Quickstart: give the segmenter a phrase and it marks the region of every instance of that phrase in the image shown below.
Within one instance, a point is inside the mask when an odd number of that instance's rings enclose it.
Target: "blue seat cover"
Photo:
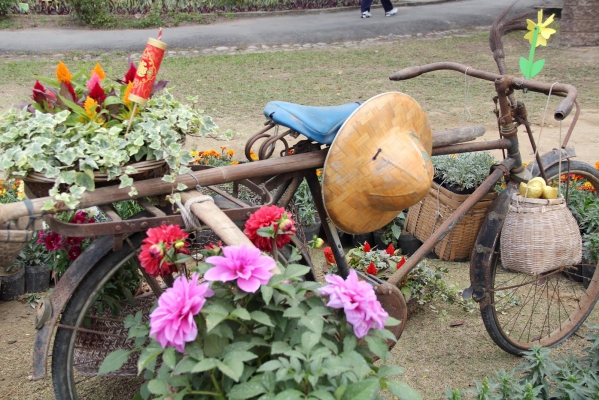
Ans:
[[[310,139],[319,143],[326,144],[331,144],[338,131],[345,121],[363,102],[355,102],[337,106],[329,106],[321,107],[307,106],[280,101],[272,101],[267,104],[264,110],[264,116],[275,123],[289,128],[304,135]]]

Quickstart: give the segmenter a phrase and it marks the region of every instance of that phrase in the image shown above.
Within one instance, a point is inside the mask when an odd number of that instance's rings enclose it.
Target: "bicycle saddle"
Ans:
[[[307,137],[312,140],[322,144],[331,144],[338,131],[345,121],[363,102],[355,102],[337,106],[327,106],[323,107],[307,106],[281,101],[272,101],[267,104],[264,110],[264,114],[266,118],[279,125],[287,127]]]

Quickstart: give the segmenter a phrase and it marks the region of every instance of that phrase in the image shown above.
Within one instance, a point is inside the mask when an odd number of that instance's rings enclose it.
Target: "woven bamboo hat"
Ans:
[[[333,223],[343,231],[355,234],[371,232],[382,227],[394,219],[398,213],[421,200],[429,192],[433,175],[433,165],[430,157],[432,150],[432,133],[426,115],[418,103],[408,95],[397,92],[391,92],[378,95],[368,100],[352,113],[341,128],[330,147],[325,163],[323,174],[323,195],[326,210]]]

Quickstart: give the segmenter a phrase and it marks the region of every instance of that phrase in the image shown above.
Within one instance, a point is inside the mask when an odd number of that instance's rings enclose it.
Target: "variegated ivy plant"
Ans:
[[[54,198],[45,202],[44,209],[52,210],[58,201],[63,201],[69,208],[75,208],[84,192],[94,190],[93,171],[99,170],[107,174],[109,179],[120,179],[120,188],[131,187],[129,194],[134,197],[137,193],[130,175],[138,172],[129,164],[142,160],[165,160],[170,168],[170,174],[163,177],[165,181],[174,182],[177,175],[189,171],[184,165],[192,161],[188,151],[182,151],[185,134],[228,139],[234,135],[231,131],[220,133],[212,118],[188,105],[179,102],[166,89],[150,99],[146,107],[137,114],[127,133],[127,121],[117,121],[107,125],[100,119],[73,118],[80,110],[74,107],[53,113],[28,108],[22,110],[12,109],[0,116],[0,168],[3,172],[2,179],[26,177],[28,173],[34,171],[56,181],[49,194]],[[69,184],[69,192],[59,193],[59,184]],[[187,98],[195,105],[197,98]],[[179,185],[176,190],[185,190],[184,185]]]

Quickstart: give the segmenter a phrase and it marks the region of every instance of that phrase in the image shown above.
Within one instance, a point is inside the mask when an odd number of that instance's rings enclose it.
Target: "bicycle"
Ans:
[[[478,235],[471,259],[471,287],[464,291],[480,304],[482,319],[489,334],[499,347],[512,354],[520,354],[536,343],[546,346],[555,346],[570,337],[585,320],[599,298],[599,274],[595,268],[587,289],[557,273],[545,275],[542,285],[539,277],[513,273],[501,267],[499,247],[502,225],[512,194],[518,191],[516,184],[534,175],[543,175],[549,183],[560,179],[560,173],[580,175],[595,188],[599,188],[599,171],[584,163],[570,160],[574,155],[573,149],[566,147],[570,132],[560,149],[538,157],[532,166],[524,168],[519,152],[517,126],[523,126],[531,134],[524,107],[511,99],[513,91],[522,89],[565,97],[556,110],[555,119],[563,120],[577,104],[575,87],[562,84],[548,84],[480,71],[457,63],[436,63],[402,70],[392,75],[391,80],[410,79],[427,72],[445,69],[466,73],[471,77],[495,82],[501,138],[490,142],[461,143],[469,138],[460,137],[433,148],[432,155],[449,154],[482,150],[505,149],[508,156],[492,170],[488,178],[388,281],[384,282],[365,274],[360,275],[373,284],[381,301],[393,316],[405,321],[406,303],[396,286],[476,202],[492,189],[501,178],[506,178],[507,186],[493,203]],[[83,384],[85,392],[102,385],[107,378],[84,379],[96,375],[98,366],[111,349],[98,350],[92,342],[114,338],[110,346],[126,346],[122,319],[90,315],[97,297],[113,276],[124,273],[139,274],[136,255],[147,229],[166,223],[184,225],[181,215],[172,213],[170,207],[157,207],[143,200],[139,201],[145,210],[131,219],[123,220],[107,205],[130,198],[126,189],[99,188],[92,195],[84,194],[79,207],[100,206],[111,221],[93,225],[69,225],[49,216],[43,217],[52,230],[68,236],[100,236],[70,267],[57,285],[51,297],[43,300],[38,309],[34,362],[34,379],[45,376],[47,358],[53,336],[52,376],[57,398],[77,398]],[[215,206],[208,202],[194,204],[190,209],[228,245],[247,240],[231,220],[241,221],[262,204],[288,205],[303,178],[307,180],[329,241],[341,275],[347,275],[349,271],[336,230],[329,217],[315,171],[325,166],[328,148],[335,138],[316,133],[336,131],[360,105],[354,103],[332,108],[294,108],[299,112],[320,112],[333,117],[316,132],[278,117],[268,121],[265,128],[248,141],[246,155],[251,161],[250,150],[259,140],[263,140],[258,152],[259,160],[236,166],[205,169],[181,176],[177,182],[203,190],[210,189],[218,196]],[[45,199],[34,199],[26,202],[8,204],[0,208],[0,221],[38,218]],[[171,193],[172,185],[157,178],[136,183],[139,199]],[[141,307],[148,307],[162,290],[161,283],[144,274],[142,278],[150,289],[140,298]],[[259,205],[249,205],[240,200],[240,193],[249,192],[261,200]],[[87,346],[93,352],[100,353],[100,359],[91,361],[82,355]],[[307,137],[293,146],[289,146],[286,135]],[[277,141],[283,144],[280,157],[272,159]],[[316,279],[322,273],[312,264],[312,275],[306,279]],[[549,327],[556,313],[558,321],[556,330]],[[403,322],[393,333],[399,338],[404,327]],[[310,263],[309,254],[303,249],[303,262]],[[278,134],[279,126],[290,128],[286,133]],[[188,202],[195,195],[188,193],[181,195]],[[122,314],[135,311],[125,304]],[[230,185],[230,194],[217,186]],[[505,285],[507,278],[520,280]],[[135,371],[135,361],[128,366]]]

